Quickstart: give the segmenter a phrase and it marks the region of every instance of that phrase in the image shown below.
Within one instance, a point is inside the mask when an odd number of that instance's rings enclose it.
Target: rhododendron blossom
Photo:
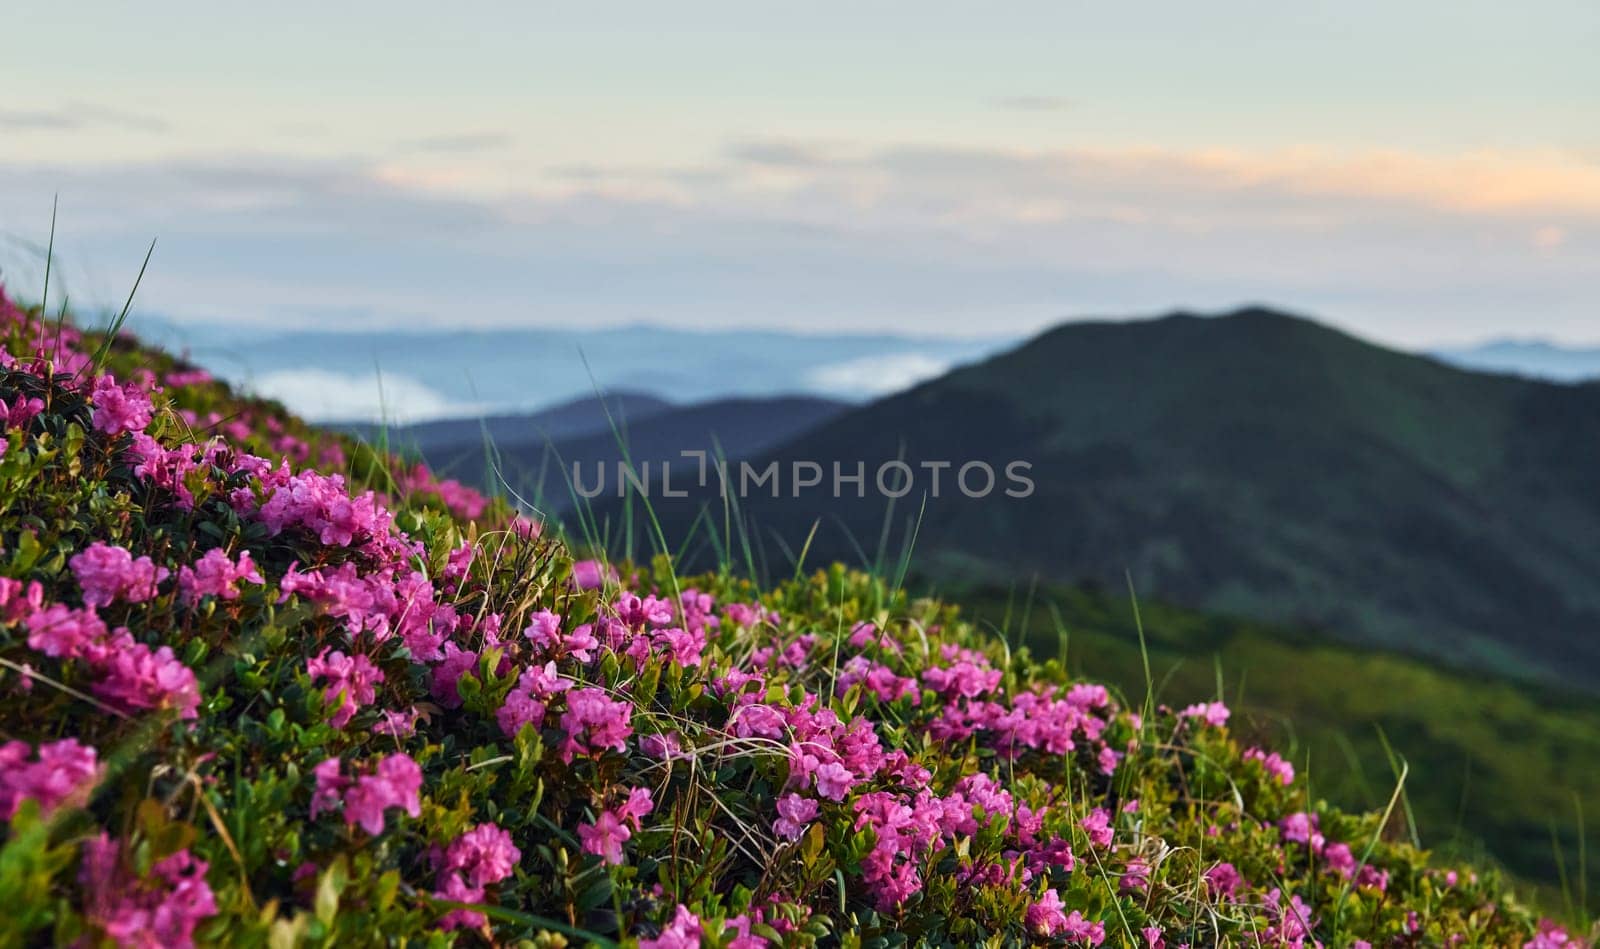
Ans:
[[[632,733],[631,720],[632,708],[630,703],[610,699],[603,690],[595,688],[582,688],[567,692],[567,710],[560,716],[560,726],[567,733],[559,748],[563,762],[570,762],[576,754],[597,752],[606,749],[625,750],[625,741]]]
[[[1046,890],[1041,897],[1029,905],[1025,914],[1025,921],[1028,928],[1037,935],[1049,937],[1061,933],[1067,925],[1067,917],[1063,910],[1064,906],[1056,890],[1052,888]]]
[[[76,739],[68,738],[38,746],[37,753],[28,743],[14,740],[0,746],[0,814],[8,819],[15,815],[23,800],[31,799],[38,802],[41,814],[47,816],[61,806],[83,806],[98,774],[98,761],[95,749],[81,744]]]
[[[150,399],[142,387],[135,383],[119,386],[113,376],[106,374],[95,380],[91,397],[95,406],[94,417],[94,429],[111,436],[127,432],[142,432],[151,424],[154,410]]]
[[[1231,712],[1223,702],[1214,702],[1199,703],[1188,706],[1181,713],[1184,717],[1200,719],[1214,727],[1223,727],[1231,716]]]
[[[422,770],[407,754],[398,753],[379,759],[371,772],[351,778],[342,775],[342,762],[336,758],[327,759],[314,768],[315,788],[310,808],[312,817],[334,808],[342,801],[346,824],[360,827],[372,836],[381,835],[385,826],[385,812],[391,808],[399,808],[412,817],[420,816],[419,792],[422,784]]]
[[[509,834],[493,823],[477,825],[453,841],[436,860],[441,885],[434,895],[456,902],[480,903],[484,901],[486,887],[509,878],[522,855]],[[440,929],[466,928],[475,929],[485,924],[484,914],[469,910],[453,910],[440,921]]]
[[[673,918],[656,938],[643,939],[639,940],[639,949],[700,949],[703,932],[701,919],[680,904],[676,908]]]
[[[147,555],[135,559],[128,550],[97,541],[73,556],[68,563],[83,590],[83,599],[86,606],[103,607],[120,600],[132,603],[144,602],[157,596],[157,586],[171,574],[167,568],[156,566]]]
[[[325,648],[318,655],[307,660],[307,674],[315,681],[319,680],[328,683],[324,693],[324,699],[327,705],[336,711],[330,721],[336,728],[343,728],[359,708],[373,703],[376,699],[376,685],[384,682],[384,673],[364,655],[346,656],[343,652],[335,650],[331,652]]]
[[[1259,748],[1251,748],[1244,751],[1241,757],[1245,760],[1252,760],[1260,762],[1267,774],[1275,778],[1284,786],[1292,785],[1295,777],[1295,768],[1275,752],[1268,753]]]
[[[202,596],[211,595],[226,601],[239,597],[238,582],[243,581],[259,584],[265,583],[252,561],[249,550],[240,551],[236,563],[221,548],[212,548],[190,566],[180,567],[178,581],[181,598],[185,601],[192,603]]]
[[[170,949],[185,949],[194,945],[193,934],[197,924],[218,913],[214,895],[206,880],[208,863],[194,859],[186,848],[156,861],[144,877],[135,876],[126,869],[118,844],[102,833],[85,841],[79,878],[87,894],[84,914],[92,926],[120,945]]]
[[[791,793],[780,797],[777,804],[778,817],[773,825],[773,832],[785,839],[793,841],[799,838],[808,824],[816,817],[819,811],[819,801]]]

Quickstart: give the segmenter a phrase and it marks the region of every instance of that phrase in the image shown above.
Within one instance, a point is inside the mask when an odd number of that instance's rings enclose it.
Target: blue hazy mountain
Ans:
[[[1573,382],[1600,378],[1600,347],[1568,347],[1542,340],[1499,339],[1472,346],[1435,350],[1433,356],[1464,368],[1501,372],[1554,381]]]
[[[290,332],[273,335],[254,329],[183,325],[147,318],[135,329],[177,350],[186,350],[194,361],[218,375],[277,399],[313,420],[372,420],[387,418],[408,422],[487,415],[517,415],[606,391],[671,393],[674,403],[688,404],[718,399],[806,395],[861,402],[911,386],[1016,342],[1002,337],[956,339],[913,335],[806,334],[744,330],[694,331],[645,326],[598,329],[507,329],[487,331]]]

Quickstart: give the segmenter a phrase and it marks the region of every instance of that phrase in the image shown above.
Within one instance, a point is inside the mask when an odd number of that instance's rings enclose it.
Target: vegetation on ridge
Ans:
[[[888,531],[896,541],[915,532],[918,569],[943,583],[1096,582],[1120,590],[1129,571],[1141,595],[1215,614],[1322,630],[1353,645],[1396,650],[1490,673],[1593,691],[1600,689],[1600,484],[1600,384],[1564,385],[1468,371],[1368,343],[1312,321],[1268,310],[1251,309],[1209,318],[1183,314],[1143,321],[1063,324],[1012,350],[843,414],[752,462],[839,464],[848,472],[864,461],[870,490],[816,488],[802,504],[755,489],[739,501],[753,536],[798,547],[821,514],[810,556],[851,560],[885,530],[886,498],[871,489],[873,472],[890,460],[950,464],[938,503],[916,504],[934,478],[919,468],[914,490],[893,509]],[[1015,459],[1031,464],[1032,494],[968,499],[953,484],[956,468],[975,461],[1001,471]],[[696,498],[654,501],[669,536],[685,536],[716,487]],[[713,495],[710,519],[720,525],[723,507]]]
[[[1237,743],[1221,701],[1171,709],[1111,692],[987,636],[935,601],[913,601],[876,579],[836,567],[762,591],[731,575],[679,578],[660,560],[647,568],[574,560],[535,523],[367,448],[313,433],[268,405],[238,400],[188,367],[119,339],[103,341],[0,304],[3,453],[0,458],[1,803],[11,821],[0,857],[7,941],[141,945],[513,941],[690,946],[973,944],[1562,946],[1578,941],[1523,909],[1493,873],[1440,867],[1394,834],[1395,799],[1380,813],[1346,814],[1317,800],[1278,753]]]

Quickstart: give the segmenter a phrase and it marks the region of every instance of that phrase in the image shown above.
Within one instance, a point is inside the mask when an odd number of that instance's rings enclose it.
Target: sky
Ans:
[[[1089,3],[527,4],[299,3],[257,4],[11,1],[0,73],[0,260],[13,293],[35,297],[55,199],[58,288],[82,306],[120,306],[152,238],[158,241],[137,307],[180,321],[245,329],[660,325],[1019,336],[1065,319],[1271,302],[1398,346],[1452,344],[1505,335],[1600,343],[1600,3],[1576,2]]]

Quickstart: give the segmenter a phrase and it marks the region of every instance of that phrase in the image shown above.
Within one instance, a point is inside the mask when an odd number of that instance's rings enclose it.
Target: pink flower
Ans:
[[[1108,776],[1114,774],[1122,755],[1108,746],[1101,748],[1097,756],[1097,760],[1101,773]]]
[[[453,479],[448,479],[435,484],[435,491],[450,512],[463,520],[473,520],[482,516],[488,505],[487,499],[477,491]]]
[[[1105,941],[1105,924],[1101,922],[1090,923],[1077,911],[1073,911],[1067,917],[1060,931],[1067,939],[1070,944],[1098,946]]]
[[[1297,812],[1286,817],[1280,821],[1281,835],[1284,840],[1304,844],[1314,853],[1321,853],[1325,839],[1318,829],[1319,823],[1317,816],[1304,812]]]
[[[198,683],[192,670],[177,659],[169,645],[153,651],[145,644],[130,641],[111,651],[100,666],[103,678],[91,687],[95,695],[127,711],[150,709],[175,709],[183,719],[196,719],[200,699]]]
[[[35,751],[24,741],[12,741],[0,746],[0,812],[7,820],[14,815],[25,798],[38,801],[41,815],[47,816],[62,805],[78,807],[84,804],[98,776],[98,763],[95,749],[69,738],[38,746],[36,760],[29,761]]]
[[[1574,939],[1563,929],[1549,919],[1542,919],[1539,924],[1539,929],[1533,938],[1523,944],[1523,949],[1578,949],[1582,944]]]
[[[206,370],[199,367],[169,372],[163,379],[163,384],[168,387],[177,388],[200,385],[212,381],[214,377]]]
[[[29,631],[28,646],[53,658],[79,658],[85,656],[108,637],[107,629],[92,607],[76,610],[60,604],[52,604],[47,607],[34,609],[24,617],[23,622]]]
[[[191,566],[180,567],[178,580],[181,599],[189,603],[197,601],[201,596],[210,595],[226,600],[233,600],[239,596],[238,581],[243,580],[258,584],[265,582],[252,562],[249,551],[241,551],[236,565],[221,548],[212,548]]]
[[[469,543],[464,543],[449,552],[444,573],[445,578],[451,580],[460,580],[466,577],[476,553],[474,546]]]
[[[1120,881],[1121,888],[1126,891],[1133,890],[1142,890],[1148,887],[1151,868],[1147,862],[1140,858],[1133,858],[1128,861]]]
[[[669,732],[643,736],[640,740],[639,745],[640,751],[647,756],[660,760],[665,760],[681,754],[681,740],[677,732]]]
[[[1277,753],[1268,753],[1259,748],[1250,748],[1245,751],[1242,756],[1244,760],[1260,761],[1267,774],[1275,778],[1284,786],[1288,786],[1293,783],[1295,775],[1295,768]]]
[[[587,590],[600,588],[602,584],[603,568],[599,561],[593,560],[583,560],[573,563],[572,577],[574,584],[580,589]]]
[[[1109,847],[1113,840],[1114,832],[1109,814],[1104,808],[1094,808],[1091,813],[1080,821],[1080,825],[1088,836],[1092,845],[1097,848]]]
[[[0,622],[17,623],[43,608],[43,587],[38,581],[31,581],[26,584],[10,578],[0,577]]]
[[[523,632],[524,637],[542,650],[552,652],[558,648],[560,641],[561,617],[547,610],[541,610],[531,615],[528,627]]]
[[[948,667],[934,667],[922,672],[922,682],[948,698],[974,698],[993,691],[1001,684],[1002,672],[990,666],[986,657],[970,650],[964,650],[959,654],[962,658]]]
[[[507,696],[502,706],[496,713],[497,722],[506,737],[514,737],[525,726],[531,724],[542,727],[551,699],[572,687],[573,682],[558,675],[554,660],[541,667],[535,666],[525,669],[519,678],[518,684]]]
[[[820,806],[818,801],[793,793],[781,796],[777,804],[778,817],[773,826],[774,833],[790,841],[798,840],[808,824],[817,816]]]
[[[521,856],[519,849],[514,846],[510,834],[493,823],[479,824],[451,843],[445,853],[444,870],[459,871],[472,886],[479,887],[498,882],[510,876]]]
[[[416,726],[420,713],[416,707],[401,711],[386,709],[379,712],[380,720],[371,728],[374,734],[403,738],[409,737],[415,734]]]
[[[342,762],[338,757],[332,757],[324,760],[312,769],[315,782],[315,786],[310,807],[310,817],[314,819],[322,812],[333,810],[340,802],[344,792],[352,782],[341,774]]]
[[[460,675],[476,670],[479,658],[477,652],[461,650],[454,642],[446,642],[443,647],[443,658],[431,669],[430,695],[445,709],[459,708],[463,703],[457,685]]]
[[[1213,727],[1220,727],[1224,726],[1232,714],[1223,702],[1210,702],[1193,704],[1185,708],[1180,714],[1186,718],[1200,718]]]
[[[69,564],[82,589],[85,606],[94,607],[108,605],[121,598],[131,603],[143,602],[157,596],[157,585],[171,574],[166,568],[158,568],[147,555],[136,560],[128,550],[97,541],[71,558]]]
[[[654,804],[650,791],[645,788],[635,788],[630,790],[628,797],[625,802],[616,809],[616,813],[621,820],[631,823],[636,831],[641,829],[641,819],[654,811]]]
[[[453,902],[481,904],[486,896],[482,887],[474,887],[465,881],[459,873],[447,873],[442,875],[440,885],[434,895],[439,898]],[[445,914],[438,923],[439,929],[446,932],[459,928],[475,930],[487,924],[487,918],[483,913],[466,909],[455,909]]]
[[[85,842],[79,877],[85,891],[84,916],[89,925],[120,945],[156,949],[191,949],[195,927],[203,920],[218,913],[214,896],[205,879],[209,864],[192,858],[187,848],[155,862],[146,878],[133,875],[123,866],[119,846],[104,833]]]
[[[639,949],[700,949],[703,931],[700,919],[681,904],[676,907],[674,918],[661,932],[657,938],[639,940]]]
[[[351,826],[361,826],[369,835],[376,836],[383,832],[385,825],[384,813],[388,808],[398,807],[414,818],[420,815],[421,768],[407,754],[397,753],[379,760],[373,773],[358,777],[352,781],[340,776],[338,759],[328,759],[314,769],[317,785],[312,804],[312,816],[331,808],[338,795],[342,792],[345,822]]]
[[[655,631],[652,638],[656,645],[666,651],[672,663],[682,667],[697,667],[701,661],[701,653],[707,643],[705,630],[688,631],[678,628],[668,628]]]
[[[620,752],[626,750],[626,739],[633,733],[630,722],[632,707],[626,702],[611,700],[602,689],[584,688],[568,692],[568,709],[560,718],[561,728],[567,733],[560,746],[561,759],[569,763],[577,752],[599,752],[609,748]]]
[[[1144,938],[1146,943],[1147,949],[1165,949],[1165,943],[1163,931],[1159,926],[1152,925],[1142,929],[1141,934]],[[1356,949],[1353,945],[1352,949]]]
[[[1213,897],[1230,901],[1244,883],[1243,879],[1233,864],[1225,862],[1218,864],[1205,873],[1207,888]]]
[[[94,381],[91,398],[94,404],[93,425],[96,430],[113,436],[126,432],[141,432],[148,427],[153,417],[153,407],[147,394],[136,383],[119,387],[111,374],[104,374]]]
[[[851,788],[855,780],[849,769],[838,763],[828,763],[817,768],[814,774],[817,791],[822,797],[834,801],[842,801]]]
[[[1334,843],[1325,847],[1322,854],[1324,864],[1330,869],[1338,873],[1348,879],[1355,871],[1356,861],[1349,846],[1343,843]]]
[[[313,680],[322,679],[329,683],[324,692],[324,702],[335,710],[329,722],[336,728],[343,728],[359,708],[373,703],[376,699],[376,684],[384,682],[384,673],[364,655],[347,656],[341,651],[330,652],[326,647],[317,656],[307,660],[307,673]]]
[[[1052,888],[1046,890],[1039,899],[1029,905],[1025,912],[1025,924],[1030,931],[1041,936],[1053,936],[1063,931],[1068,920],[1063,910],[1063,904],[1056,889]]]
[[[1265,932],[1263,941],[1270,944],[1289,943],[1297,945],[1310,936],[1316,924],[1309,908],[1298,895],[1291,895],[1287,905],[1283,905],[1281,891],[1274,887],[1266,895],[1268,914],[1274,919],[1273,923]]]
[[[582,849],[586,852],[600,856],[605,863],[615,865],[623,863],[623,846],[632,836],[629,823],[634,831],[641,829],[641,819],[653,811],[654,807],[649,790],[642,788],[636,788],[631,790],[625,802],[613,810],[602,810],[593,824],[580,824],[578,830]]]
[[[0,430],[9,428],[16,429],[25,428],[44,408],[44,402],[38,398],[25,398],[19,395],[9,407],[4,400],[0,400]],[[0,440],[0,445],[6,444]]]
[[[623,845],[631,836],[631,832],[624,822],[612,811],[602,811],[593,824],[580,824],[578,830],[582,851],[602,857],[603,862],[612,865],[619,865],[624,862]]]

